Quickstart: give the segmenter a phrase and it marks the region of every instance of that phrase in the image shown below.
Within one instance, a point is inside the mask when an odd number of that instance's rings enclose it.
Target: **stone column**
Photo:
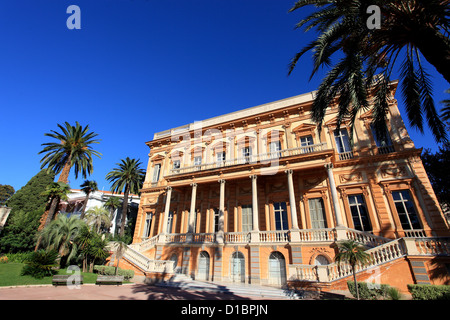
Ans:
[[[340,211],[340,207],[338,201],[338,196],[333,174],[333,163],[329,163],[324,165],[327,170],[330,187],[332,198],[337,227],[344,227],[341,214]]]
[[[224,220],[225,200],[225,182],[227,182],[223,179],[217,180],[220,184],[220,192],[219,209],[218,234],[217,232],[216,238],[218,243],[223,243],[224,237]]]
[[[196,199],[197,183],[191,183],[192,188],[191,203],[189,216],[188,227],[188,233],[193,233],[194,231],[195,216],[196,212],[195,207]]]
[[[250,242],[259,242],[259,217],[258,208],[257,187],[257,176],[255,175],[249,176],[252,180],[252,217],[253,223],[252,230],[250,236]]]
[[[298,224],[298,220],[296,208],[296,203],[294,191],[293,180],[292,174],[293,175],[293,169],[289,169],[284,172],[287,174],[288,182],[289,199],[290,203],[291,215],[292,225],[292,229],[299,229]]]
[[[166,194],[166,198],[164,216],[162,230],[162,234],[166,234],[167,232],[167,228],[168,218],[170,210],[171,195],[172,191],[172,187],[169,186],[165,189],[167,190]]]

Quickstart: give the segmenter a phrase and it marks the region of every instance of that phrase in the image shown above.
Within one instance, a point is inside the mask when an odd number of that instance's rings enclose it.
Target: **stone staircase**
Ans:
[[[261,299],[274,299],[278,300],[293,299],[301,299],[304,297],[301,293],[291,290],[273,287],[249,284],[222,282],[215,282],[195,280],[191,279],[190,277],[183,274],[175,274],[171,279],[157,283],[155,286],[177,288],[190,291],[197,291],[228,294],[239,296],[249,296]]]

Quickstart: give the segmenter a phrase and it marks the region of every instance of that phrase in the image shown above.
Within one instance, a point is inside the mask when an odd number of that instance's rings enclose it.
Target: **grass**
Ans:
[[[36,279],[31,276],[22,276],[21,272],[24,265],[23,263],[0,263],[0,286],[8,286],[31,285],[37,285],[52,284],[52,276],[45,277],[42,279]],[[95,283],[97,278],[97,274],[93,273],[81,272],[81,275],[83,275],[83,283]],[[67,273],[67,269],[60,269],[57,273],[63,275],[72,274],[74,273]]]

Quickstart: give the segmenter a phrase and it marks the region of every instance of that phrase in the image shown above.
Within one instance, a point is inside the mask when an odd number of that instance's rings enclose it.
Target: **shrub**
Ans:
[[[400,300],[402,299],[402,295],[400,291],[397,288],[393,287],[389,287],[387,291],[387,295],[390,300]]]
[[[1,256],[0,259],[0,263],[8,263],[8,257],[6,256]]]
[[[444,285],[429,285],[409,284],[408,289],[412,296],[414,300],[450,300],[450,286]]]
[[[54,250],[44,251],[46,250],[40,250],[36,252],[33,252],[27,260],[25,260],[25,265],[22,270],[22,275],[29,275],[35,277],[33,278],[41,279],[46,276],[50,276],[55,274],[58,272],[54,269],[57,265],[58,252]]]
[[[23,263],[27,260],[31,258],[30,257],[33,252],[19,252],[17,253],[7,253],[6,256],[8,258],[8,262],[17,263]]]
[[[389,287],[388,285],[384,284],[379,285],[377,284],[373,284],[369,285],[368,283],[364,282],[357,282],[358,286],[359,294],[360,299],[369,300],[374,300],[382,298],[386,298]],[[348,281],[347,284],[349,290],[351,294],[356,298],[356,294],[355,285],[353,281]]]
[[[115,275],[115,272],[116,268],[112,266],[96,265],[94,267],[94,271],[102,275]],[[124,280],[128,280],[132,278],[134,275],[134,271],[132,270],[127,270],[119,268],[118,271],[118,275],[123,276],[124,276]]]

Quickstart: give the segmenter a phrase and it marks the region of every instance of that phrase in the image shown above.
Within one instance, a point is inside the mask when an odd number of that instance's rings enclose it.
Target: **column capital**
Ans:
[[[197,183],[191,183],[190,186],[195,187],[197,187]]]
[[[168,191],[172,190],[172,187],[171,186],[167,186],[166,189]]]
[[[327,169],[333,169],[334,165],[333,167],[333,163],[329,162],[331,163],[327,163],[323,166]]]
[[[217,181],[221,184],[226,182],[226,180],[224,179],[220,179]]]
[[[292,169],[288,169],[284,171],[286,172],[284,173],[291,175],[293,174],[293,170]]]
[[[250,175],[249,178],[253,180],[256,180],[257,179],[257,175]]]

